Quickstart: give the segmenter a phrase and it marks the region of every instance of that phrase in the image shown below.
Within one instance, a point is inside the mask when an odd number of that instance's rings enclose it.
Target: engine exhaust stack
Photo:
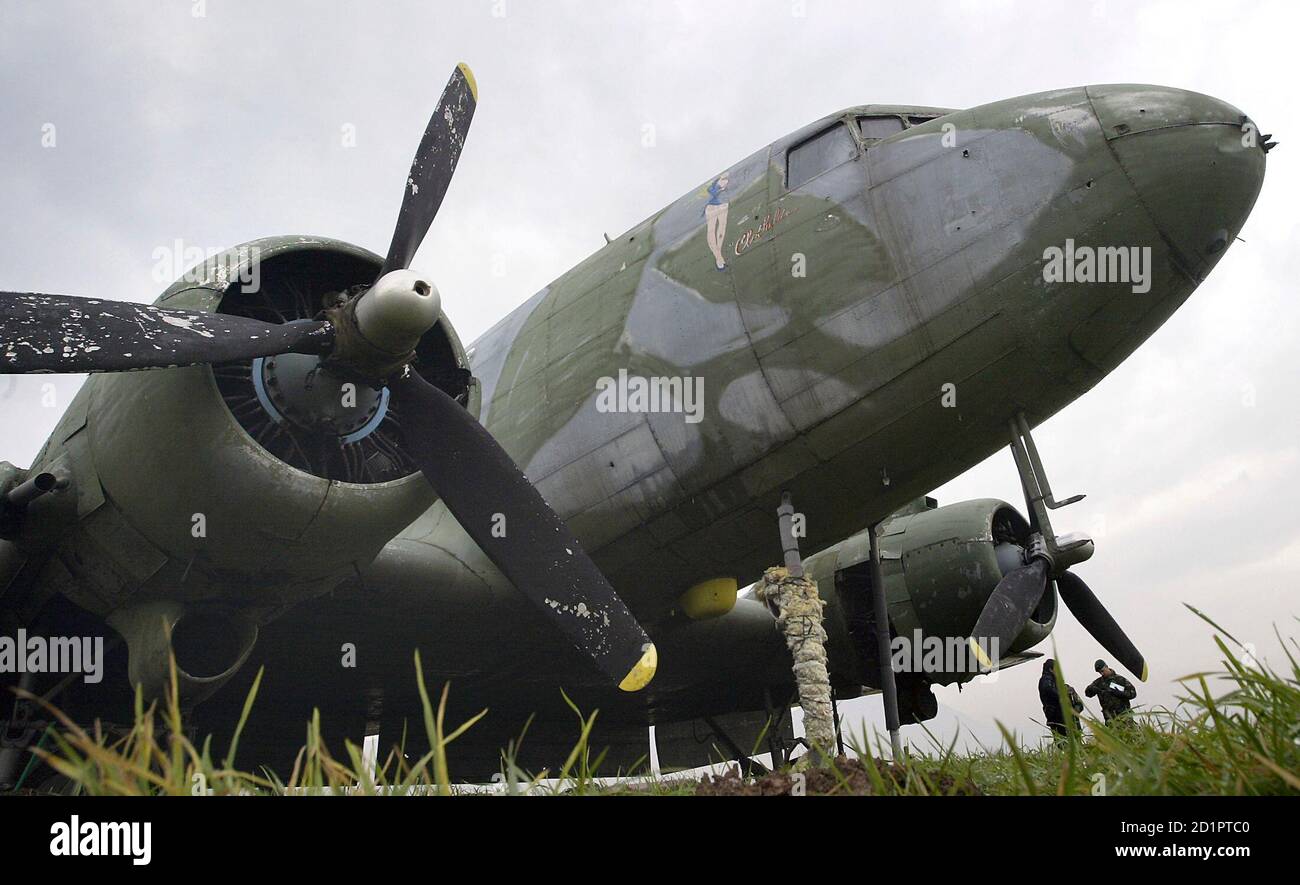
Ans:
[[[171,677],[171,662],[174,656],[179,697],[183,706],[191,706],[207,698],[236,673],[250,654],[258,635],[257,623],[236,610],[193,606],[173,601],[158,601],[122,608],[109,615],[107,621],[126,641],[128,648],[128,674],[131,685],[140,687],[146,700],[166,697]]]

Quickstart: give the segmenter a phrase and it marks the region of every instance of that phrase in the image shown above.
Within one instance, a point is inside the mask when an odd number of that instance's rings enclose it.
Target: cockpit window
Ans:
[[[908,121],[910,126],[917,126],[936,118],[936,117],[932,115],[930,116],[909,116]]]
[[[866,116],[857,118],[860,132],[864,140],[871,141],[882,139],[903,131],[904,125],[901,117],[890,115],[888,116]]]
[[[855,158],[857,154],[857,147],[851,134],[845,126],[839,123],[788,151],[787,187],[795,188],[828,170]]]

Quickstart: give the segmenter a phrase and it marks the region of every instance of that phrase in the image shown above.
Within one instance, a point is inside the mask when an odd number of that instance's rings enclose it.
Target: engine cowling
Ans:
[[[926,685],[965,682],[978,674],[965,653],[967,639],[993,589],[1007,572],[1022,565],[1029,532],[1028,522],[1011,505],[997,499],[978,499],[939,507],[927,498],[889,518],[881,529],[881,567],[896,660],[906,664],[899,678],[901,699],[904,684],[918,680]],[[805,564],[825,601],[831,663],[838,679],[875,687],[879,685],[872,597],[869,536],[864,531],[815,556]],[[1003,656],[1028,649],[1046,637],[1055,625],[1057,610],[1056,594],[1050,586],[1025,628],[1009,648],[998,651]],[[933,653],[938,653],[943,664],[935,668]]]
[[[208,609],[262,623],[287,606],[335,587],[372,559],[393,536],[431,506],[435,497],[424,476],[389,443],[399,426],[383,392],[356,386],[354,412],[328,406],[351,380],[332,379],[337,388],[321,396],[319,369],[289,360],[269,366],[260,361],[92,376],[73,402],[32,470],[53,469],[72,480],[76,527],[64,533],[42,571],[40,584],[57,588],[83,608],[102,616],[161,600],[181,604],[173,620],[203,616]],[[279,322],[311,316],[375,280],[381,257],[358,247],[325,238],[283,237],[259,240],[216,255],[169,287],[156,302],[161,306],[248,315]],[[445,315],[418,343],[414,369],[477,414],[479,404],[462,345]]]
[[[331,426],[327,415],[315,433],[285,400],[258,391],[290,386],[292,370],[257,362],[98,377],[87,420],[97,476],[107,498],[150,543],[174,562],[192,563],[190,575],[214,573],[222,581],[249,575],[263,585],[327,576],[369,557],[432,503],[433,495],[419,470],[387,446],[395,416],[380,409],[378,392],[359,387],[356,411],[371,415],[359,424]],[[327,239],[279,238],[256,241],[213,257],[202,270],[164,291],[157,304],[290,320],[316,314],[332,299],[373,281],[382,259],[366,250]],[[438,386],[460,383],[454,394],[467,403],[470,391],[464,351],[445,317],[422,341],[417,368]],[[298,398],[300,412],[312,408]]]

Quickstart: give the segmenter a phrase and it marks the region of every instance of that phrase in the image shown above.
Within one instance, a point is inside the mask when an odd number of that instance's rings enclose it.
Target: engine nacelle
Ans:
[[[899,678],[901,707],[905,687],[914,682],[942,684],[969,681],[977,672],[965,654],[967,639],[992,591],[1007,572],[1022,565],[1030,526],[1010,504],[994,499],[979,499],[938,507],[927,498],[889,518],[881,529],[881,567],[896,661],[904,664]],[[869,535],[864,531],[808,559],[806,566],[826,603],[826,621],[834,679],[879,687],[872,594]],[[1056,621],[1057,607],[1055,590],[1050,586],[1023,631],[1009,648],[998,650],[1001,657],[1025,650],[1048,636]],[[944,663],[934,667],[936,653]]]
[[[355,420],[341,408],[314,414],[310,396],[285,394],[282,384],[312,384],[310,367],[261,361],[92,376],[72,404],[32,470],[56,469],[72,478],[78,522],[53,552],[38,583],[55,587],[84,608],[101,615],[159,600],[202,606],[214,603],[248,612],[256,623],[293,603],[334,587],[372,559],[384,544],[429,507],[436,497],[421,473],[392,443],[399,428],[384,391],[348,388],[363,415]],[[256,241],[217,255],[166,289],[157,305],[238,314],[279,322],[311,317],[372,284],[382,263],[380,256],[346,243],[316,237],[282,237]],[[460,341],[445,316],[418,342],[414,369],[477,413],[479,403]]]

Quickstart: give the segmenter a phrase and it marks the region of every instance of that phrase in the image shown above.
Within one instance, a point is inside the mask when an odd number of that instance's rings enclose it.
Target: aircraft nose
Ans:
[[[1266,138],[1240,110],[1220,100],[1195,92],[1155,86],[1120,85],[1087,87],[1089,98],[1111,149],[1177,259],[1198,282],[1203,279],[1241,229],[1261,188],[1265,168]]]

